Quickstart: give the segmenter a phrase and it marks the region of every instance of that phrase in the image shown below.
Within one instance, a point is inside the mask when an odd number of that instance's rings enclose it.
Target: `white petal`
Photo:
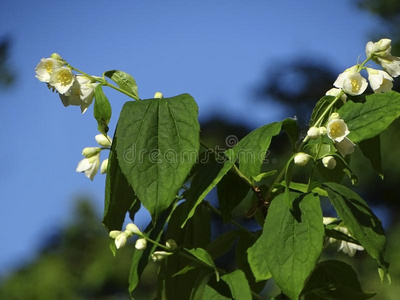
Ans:
[[[92,162],[91,164],[88,158],[84,158],[86,159],[82,159],[78,164],[77,169],[76,167],[76,172],[84,172],[91,168],[92,166]]]
[[[348,154],[352,154],[354,152],[355,144],[352,142],[346,137],[340,142],[335,142],[335,145],[340,154],[344,157],[345,156]]]

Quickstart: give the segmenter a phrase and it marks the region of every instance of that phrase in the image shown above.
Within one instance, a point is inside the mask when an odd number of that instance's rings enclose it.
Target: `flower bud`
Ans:
[[[389,52],[391,49],[391,40],[386,38],[385,38],[378,41],[375,46],[375,53],[379,55],[380,54],[386,54],[388,50]],[[380,53],[377,53],[378,52]]]
[[[133,223],[130,223],[126,225],[126,230],[132,233],[132,234],[141,235],[142,233],[137,226]]]
[[[332,113],[329,118],[329,121],[337,119],[341,118],[339,117],[341,116],[337,113]]]
[[[307,132],[307,136],[311,139],[317,139],[320,135],[320,133],[319,128],[318,128],[314,126],[312,128],[311,126]]]
[[[296,155],[294,158],[294,163],[299,166],[305,166],[308,162],[311,157],[311,156],[305,153],[301,152],[297,154]]]
[[[117,237],[116,235],[115,242],[116,248],[119,249],[125,246],[127,242],[127,236],[125,232],[120,233]]]
[[[101,174],[105,174],[107,172],[108,164],[108,159],[107,159],[103,160],[103,161],[100,168],[100,172]]]
[[[337,219],[338,218],[328,217],[323,217],[323,223],[324,225],[328,225],[336,221]]]
[[[171,250],[173,250],[177,249],[177,245],[175,241],[172,239],[170,239],[166,241],[166,247]]]
[[[106,138],[106,136],[102,134],[99,134],[95,136],[95,138],[98,144],[104,147],[110,147],[112,142],[111,138],[108,135]]]
[[[155,262],[164,260],[166,257],[173,254],[172,252],[160,251],[155,251],[151,256],[152,260]]]
[[[334,169],[337,163],[334,157],[332,156],[325,156],[322,160],[322,162],[325,167],[329,169]]]
[[[63,60],[61,56],[57,53],[52,53],[50,57],[56,60],[62,61]]]
[[[163,94],[160,92],[156,92],[154,96],[155,99],[159,98],[157,99],[162,99],[163,98]]]
[[[84,156],[87,158],[90,158],[98,154],[99,152],[100,154],[101,148],[97,147],[87,147],[83,149],[82,154]]]
[[[120,233],[121,235],[121,231],[115,230],[109,232],[109,237],[113,239],[115,239]]]
[[[135,246],[136,249],[141,251],[146,249],[147,245],[147,243],[146,239],[142,238],[141,238],[136,241]]]
[[[319,127],[319,131],[320,135],[326,135],[327,134],[327,130],[326,127]]]

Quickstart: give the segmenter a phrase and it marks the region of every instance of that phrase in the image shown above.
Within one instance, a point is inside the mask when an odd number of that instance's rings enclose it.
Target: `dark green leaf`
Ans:
[[[335,98],[336,97],[330,96],[324,96],[318,101],[312,113],[309,124],[310,127],[314,125],[318,119],[322,114]],[[328,118],[329,117],[327,113],[322,122],[323,125]]]
[[[239,236],[239,232],[237,230],[233,230],[233,231],[226,232],[220,235],[208,245],[206,249],[208,253],[212,256],[213,259],[216,259],[227,253],[233,246],[234,243]]]
[[[105,194],[105,202],[103,218],[103,223],[108,230],[121,230],[127,212],[137,200],[133,191],[132,187],[130,187],[125,177],[122,173],[120,169],[116,151],[115,150],[117,142],[117,136],[114,134],[113,142],[110,151],[106,177]],[[136,205],[137,211],[141,206]]]
[[[202,262],[207,265],[213,268],[215,272],[217,280],[218,282],[219,274],[219,273],[210,254],[209,254],[205,249],[201,248],[185,249],[185,250]]]
[[[236,174],[232,171],[229,171],[222,179],[217,185],[217,189],[218,199],[223,221],[228,222],[231,218],[231,213],[234,208],[245,198],[250,189],[249,185],[245,182]]]
[[[136,194],[142,203],[149,211],[154,219],[174,201],[176,196],[197,158],[199,146],[199,126],[197,118],[197,106],[193,98],[188,93],[171,98],[153,99],[125,103],[121,113],[117,130],[118,141],[117,148],[121,169],[128,181],[133,187]]]
[[[259,182],[263,179],[274,175],[277,173],[277,170],[273,170],[268,172],[262,173],[259,174],[259,175],[251,177],[255,180],[253,181]]]
[[[209,271],[211,270],[201,270],[201,271],[194,284],[194,285],[190,298],[190,300],[203,300],[204,298],[204,294],[208,281],[209,281],[211,276],[212,276],[212,272]],[[180,293],[177,290],[176,293]]]
[[[211,287],[207,285],[204,290],[203,297],[203,299],[201,300],[228,300],[231,299],[226,297],[222,295],[221,295],[215,290]]]
[[[329,300],[340,299],[345,299],[360,300],[372,298],[376,293],[367,293],[362,290],[356,274],[352,267],[341,261],[333,260],[329,260],[319,263],[309,279],[303,292],[306,300],[329,299]]]
[[[252,297],[250,288],[244,273],[240,270],[237,270],[233,272],[222,276],[221,279],[226,282],[229,286],[233,297],[233,299],[248,300],[252,300]]]
[[[116,70],[111,70],[104,73],[104,75],[108,77],[116,83],[123,90],[133,95],[135,99],[139,99],[138,90],[136,82],[134,78],[130,75],[122,71]]]
[[[378,135],[374,137],[373,138],[364,140],[359,143],[359,146],[362,152],[367,159],[369,159],[371,164],[373,168],[381,178],[382,180],[384,177],[381,162],[381,155],[380,136]]]
[[[293,203],[293,211],[289,210],[284,198],[283,194],[277,196],[271,203],[262,234],[255,244],[248,250],[248,257],[250,265],[256,278],[260,280],[265,279],[270,271],[273,278],[282,291],[292,299],[297,299],[304,286],[305,281],[313,270],[323,248],[324,228],[322,221],[322,213],[318,197],[312,194],[303,194],[300,196],[294,193],[290,193],[291,199]]]
[[[109,130],[108,125],[111,118],[112,111],[111,106],[108,99],[107,98],[104,93],[101,85],[97,85],[95,89],[94,115],[94,116],[98,123],[98,129],[101,133],[106,134],[107,134],[108,130]]]
[[[388,93],[373,94],[366,97],[366,103],[355,103],[351,101],[347,101],[346,103],[338,112],[340,116],[347,124],[350,131],[348,138],[355,143],[372,138],[386,130],[391,123],[400,116],[400,94],[396,92],[386,92]]]
[[[295,119],[287,118],[282,123],[282,127],[288,136],[292,147],[292,149],[294,152],[296,148],[296,144],[299,138],[299,130],[297,121]]]
[[[378,261],[379,265],[387,269],[388,265],[384,259],[384,255],[386,247],[386,239],[383,227],[379,219],[375,215],[362,198],[353,191],[342,185],[334,183],[327,183],[323,185],[327,188],[329,197],[339,216],[353,237],[360,242],[360,243],[371,256]]]

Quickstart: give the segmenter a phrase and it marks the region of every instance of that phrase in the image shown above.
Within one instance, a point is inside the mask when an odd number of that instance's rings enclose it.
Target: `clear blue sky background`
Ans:
[[[52,93],[34,77],[34,68],[41,58],[49,56],[53,52],[58,52],[73,65],[91,74],[98,75],[109,69],[121,69],[132,74],[137,81],[141,98],[151,98],[156,91],[162,91],[168,97],[188,91],[198,101],[201,119],[213,114],[221,114],[235,120],[240,120],[254,127],[284,117],[282,108],[254,101],[253,89],[264,77],[267,67],[275,61],[300,55],[319,55],[341,70],[355,63],[358,56],[363,55],[368,36],[380,28],[377,20],[368,14],[359,10],[347,0],[329,1],[314,0],[304,1],[240,1],[236,0],[170,1],[8,1],[0,0],[0,35],[9,34],[13,40],[10,65],[18,74],[17,82],[12,88],[0,91],[0,110],[2,118],[0,185],[1,204],[0,215],[0,241],[0,273],[32,257],[36,253],[42,237],[69,219],[74,203],[74,198],[83,194],[93,197],[100,212],[103,204],[104,176],[98,175],[92,183],[83,175],[74,172],[84,146],[96,146],[94,137],[97,133],[97,125],[92,116],[92,107],[82,116],[78,107],[63,107],[57,95]],[[113,107],[113,127],[123,103],[127,98],[112,91],[107,91]]]

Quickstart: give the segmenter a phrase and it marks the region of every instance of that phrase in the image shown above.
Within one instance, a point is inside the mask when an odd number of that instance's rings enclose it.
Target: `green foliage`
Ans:
[[[305,194],[301,195],[293,193],[290,194],[293,203],[293,211],[289,210],[287,205],[282,196],[278,196],[272,201],[263,230],[262,234],[255,244],[249,250],[248,260],[257,280],[267,279],[269,275],[267,272],[271,272],[272,276],[277,284],[282,290],[286,294],[292,299],[297,299],[304,286],[306,280],[314,268],[322,250],[324,233],[324,228],[322,222],[322,213],[318,198],[312,194]]]
[[[122,71],[116,70],[111,70],[104,73],[104,75],[108,77],[116,83],[123,90],[131,94],[135,99],[139,99],[138,88],[135,79],[130,75]]]
[[[222,276],[221,279],[224,281],[229,285],[233,299],[253,300],[252,299],[252,297],[250,288],[246,278],[242,270],[237,270],[233,272]]]
[[[117,130],[118,143],[117,152],[121,169],[143,205],[147,208],[155,220],[162,212],[171,205],[197,158],[199,146],[199,126],[197,118],[197,106],[193,98],[188,93],[174,97],[162,99],[153,99],[131,102],[127,102],[122,109]]]
[[[98,124],[98,130],[102,133],[106,135],[109,130],[108,124],[109,124],[111,117],[112,111],[111,106],[108,99],[105,95],[104,93],[101,85],[98,85],[95,89],[94,115],[94,118],[97,120]]]
[[[376,136],[388,128],[391,123],[400,116],[400,94],[396,92],[387,92],[389,93],[366,95],[366,103],[355,103],[351,101],[347,101],[346,103],[338,112],[340,116],[347,124],[350,131],[349,138],[354,142],[358,142],[375,137]]]

